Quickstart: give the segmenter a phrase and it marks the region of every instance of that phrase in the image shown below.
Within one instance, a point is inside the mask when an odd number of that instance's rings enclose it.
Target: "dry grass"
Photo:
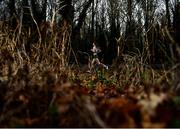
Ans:
[[[174,86],[176,90],[179,88],[178,75],[179,65],[174,66],[172,69],[166,70],[155,70],[150,67],[145,65],[141,55],[132,56],[128,55],[123,55],[124,61],[122,65],[113,67],[108,71],[104,70],[100,70],[92,74],[82,72],[82,71],[74,66],[68,66],[63,64],[61,58],[62,58],[61,47],[57,48],[58,41],[64,41],[69,42],[67,37],[63,37],[63,40],[57,40],[57,34],[53,33],[49,33],[49,39],[46,39],[44,43],[40,42],[32,43],[31,50],[31,57],[24,48],[29,37],[27,36],[33,32],[26,33],[22,32],[17,34],[19,28],[15,31],[8,30],[8,26],[4,27],[0,29],[0,101],[1,105],[0,110],[0,127],[85,127],[168,127],[174,124],[171,120],[174,117],[177,121],[179,120],[178,115],[173,116],[172,114],[179,113],[179,109],[171,104],[179,104],[179,101],[173,101],[174,98],[178,99],[172,91]],[[156,112],[156,110],[161,110],[167,112],[166,119],[164,117],[161,122],[158,118],[165,114]],[[163,105],[168,107],[168,109],[161,108]],[[65,58],[65,62],[68,58],[68,54],[67,53]]]

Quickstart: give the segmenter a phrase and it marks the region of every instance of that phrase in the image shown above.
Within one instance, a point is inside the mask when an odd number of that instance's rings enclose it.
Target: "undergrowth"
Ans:
[[[7,29],[0,29],[0,101],[1,105],[0,110],[0,127],[147,127],[180,127],[180,111],[179,107],[180,103],[179,94],[179,87],[180,83],[178,81],[179,69],[179,65],[175,65],[171,69],[165,70],[163,69],[157,70],[145,65],[141,57],[137,55],[133,56],[127,55],[123,55],[124,60],[122,64],[115,64],[108,70],[100,69],[93,73],[82,72],[81,68],[74,66],[66,66],[63,70],[58,62],[60,58],[53,44],[56,44],[56,40],[52,40],[48,47],[40,42],[32,43],[31,54],[30,57],[23,46],[25,45],[27,38],[20,35],[16,35],[16,33]],[[56,37],[51,36],[52,39],[56,39]],[[19,39],[24,38],[24,40]]]

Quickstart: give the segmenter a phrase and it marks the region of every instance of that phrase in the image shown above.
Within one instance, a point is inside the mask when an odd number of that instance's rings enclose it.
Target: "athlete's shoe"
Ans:
[[[106,70],[110,69],[108,67],[108,66],[105,66]]]

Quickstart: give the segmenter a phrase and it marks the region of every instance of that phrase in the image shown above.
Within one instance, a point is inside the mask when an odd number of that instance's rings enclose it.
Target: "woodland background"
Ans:
[[[1,105],[0,110],[0,127],[180,127],[180,111],[179,107],[180,103],[180,34],[180,0],[76,0],[0,0],[0,101]],[[100,61],[108,65],[111,69],[107,70],[97,67],[93,73],[87,73],[88,67],[88,63],[92,58],[92,54],[90,50],[95,40],[102,51],[99,55]]]

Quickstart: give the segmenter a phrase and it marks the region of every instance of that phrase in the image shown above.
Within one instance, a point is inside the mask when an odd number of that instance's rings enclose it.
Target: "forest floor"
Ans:
[[[45,66],[40,68],[35,65],[28,64],[17,70],[15,74],[10,74],[11,66],[4,66],[3,69],[9,70],[9,74],[4,79],[1,75],[0,88],[0,127],[134,127],[141,127],[145,128],[154,127],[160,128],[169,127],[180,127],[180,96],[174,93],[171,87],[172,83],[169,76],[170,76],[168,72],[160,70],[147,69],[133,66],[132,68],[125,65],[123,67],[114,69],[113,66],[108,70],[100,69],[93,73],[88,73],[81,69],[72,67],[63,71],[59,72],[54,71],[50,68],[44,68]]]

